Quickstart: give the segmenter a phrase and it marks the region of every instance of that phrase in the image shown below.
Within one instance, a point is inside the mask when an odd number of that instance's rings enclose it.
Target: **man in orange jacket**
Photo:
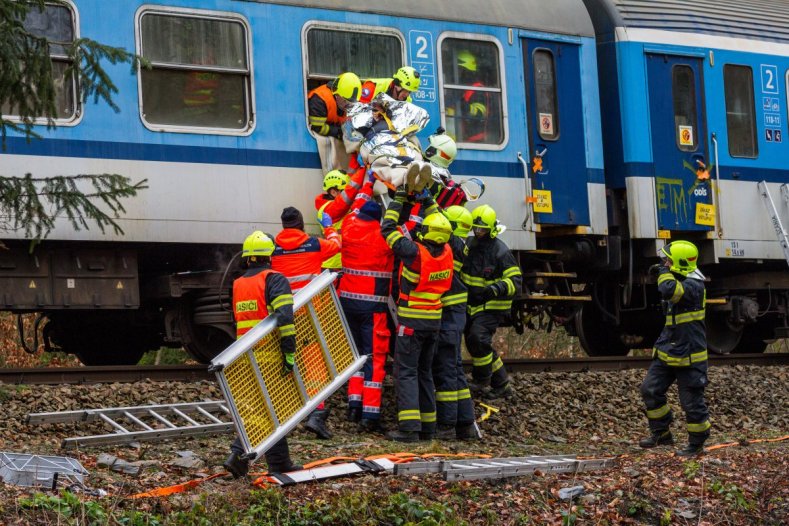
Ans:
[[[375,177],[370,173],[369,179],[353,204],[353,211],[346,218],[343,224],[342,268],[343,277],[338,286],[338,292],[345,316],[360,354],[369,356],[363,368],[350,379],[348,389],[348,421],[359,422],[360,432],[381,432],[380,415],[383,383],[385,376],[384,366],[389,349],[390,332],[387,316],[387,307],[390,294],[394,255],[380,232],[381,207],[371,199]]]
[[[294,293],[304,287],[316,276],[321,273],[321,265],[327,259],[339,253],[341,248],[340,237],[332,226],[332,221],[328,214],[324,213],[320,223],[324,230],[325,240],[305,234],[303,216],[299,210],[293,207],[287,207],[282,211],[281,218],[283,229],[275,238],[276,247],[272,256],[272,267],[275,271],[280,272],[288,279]],[[328,440],[332,435],[326,427],[326,420],[329,415],[329,409],[322,403],[311,413],[304,426],[319,438]],[[310,375],[310,371],[306,371],[307,379]]]

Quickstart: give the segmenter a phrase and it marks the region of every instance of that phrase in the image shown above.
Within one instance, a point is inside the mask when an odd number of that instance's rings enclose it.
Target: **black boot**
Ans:
[[[472,424],[458,425],[456,428],[456,438],[459,440],[477,440],[481,439],[481,433],[476,423],[470,423]]]
[[[385,430],[380,421],[381,420],[362,418],[359,423],[358,430],[361,433],[367,433],[384,434]]]
[[[411,443],[420,441],[420,433],[416,431],[402,431],[398,429],[387,433],[386,438],[394,441]]]
[[[488,391],[487,391],[482,394],[482,398],[490,400],[498,399],[503,398],[511,398],[514,393],[511,386],[510,386],[509,382],[499,387],[493,388],[493,387]]]
[[[362,407],[353,407],[349,406],[347,410],[347,421],[357,423],[361,421],[362,417]]]
[[[420,432],[418,433],[419,441],[431,441],[435,439],[436,437],[435,432]]]
[[[332,434],[326,426],[326,420],[329,415],[329,411],[328,407],[323,409],[315,409],[310,415],[304,425],[305,428],[315,434],[318,439],[332,439]]]
[[[437,426],[437,430],[435,434],[435,438],[439,440],[456,440],[456,430],[454,425],[444,425],[440,424]]]
[[[652,448],[661,445],[669,445],[674,443],[673,436],[670,430],[660,431],[653,432],[650,436],[640,440],[638,445],[642,448]]]
[[[242,459],[240,454],[233,451],[223,464],[223,467],[236,479],[246,476],[249,470],[249,463],[247,459]]]
[[[680,457],[691,457],[703,454],[704,450],[703,443],[697,444],[692,443],[688,443],[684,448],[676,451],[676,455]]]
[[[301,470],[303,466],[293,463],[289,453],[289,447],[286,439],[282,439],[273,445],[265,454],[265,458],[268,465],[268,471],[272,473],[284,473]]]

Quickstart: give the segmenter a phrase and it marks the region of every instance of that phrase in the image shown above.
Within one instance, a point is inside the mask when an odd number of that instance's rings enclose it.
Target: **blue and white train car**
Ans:
[[[229,313],[221,307],[218,287],[222,272],[241,241],[254,229],[277,233],[281,208],[294,204],[309,218],[322,176],[315,141],[307,129],[306,93],[345,70],[355,71],[362,78],[388,77],[405,63],[421,71],[422,87],[414,99],[431,113],[431,124],[424,137],[440,125],[458,135],[460,152],[451,170],[458,177],[483,177],[488,188],[481,202],[492,204],[508,228],[503,238],[516,251],[537,250],[546,240],[608,234],[593,23],[580,0],[503,0],[446,2],[334,0],[182,0],[138,1],[69,0],[28,18],[29,27],[56,40],[69,40],[82,36],[135,51],[150,61],[151,67],[131,76],[125,64],[108,68],[120,91],[115,98],[120,113],[102,104],[80,104],[79,87],[62,73],[67,65],[55,46],[52,51],[58,85],[58,116],[54,130],[39,129],[41,141],[10,137],[2,157],[3,174],[46,176],[91,173],[119,173],[137,180],[146,178],[150,187],[128,202],[120,220],[125,236],[91,230],[74,231],[64,220],[30,256],[24,239],[9,240],[10,250],[0,254],[0,283],[5,311],[43,313],[48,320],[45,335],[65,351],[78,354],[85,363],[131,363],[165,341],[183,343],[196,358],[208,360],[235,337]],[[483,93],[489,107],[484,134],[471,140],[461,134],[464,116],[456,101],[469,91]],[[457,55],[463,51],[475,54],[478,66],[474,80],[458,70]]]
[[[596,26],[607,187],[612,193],[611,233],[631,242],[623,243],[624,272],[600,278],[595,293],[596,312],[588,311],[584,327],[608,327],[605,339],[592,337],[586,346],[623,352],[629,347],[651,342],[661,321],[650,317],[643,269],[660,245],[671,239],[689,239],[700,247],[702,267],[709,277],[707,319],[709,348],[719,352],[761,352],[769,339],[787,336],[789,305],[787,259],[774,226],[774,217],[789,226],[789,141],[787,123],[789,83],[789,1],[715,0],[677,3],[669,0],[584,0]],[[763,180],[776,208],[766,206],[758,184]]]

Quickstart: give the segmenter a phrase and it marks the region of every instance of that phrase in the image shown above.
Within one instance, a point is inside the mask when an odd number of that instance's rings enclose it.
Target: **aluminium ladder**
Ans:
[[[557,455],[555,456],[539,456],[481,459],[448,460],[429,462],[414,462],[406,464],[396,464],[393,471],[397,475],[412,475],[430,473],[438,473],[443,475],[444,480],[449,481],[472,480],[491,478],[501,478],[530,475],[539,470],[548,473],[571,473],[582,472],[611,467],[614,459],[602,459],[578,460],[575,455]]]
[[[229,409],[224,401],[206,401],[199,402],[96,409],[43,413],[34,413],[27,416],[26,423],[31,425],[91,422],[103,421],[115,430],[111,433],[81,437],[65,438],[61,444],[61,448],[66,449],[87,446],[128,443],[138,441],[150,441],[178,437],[217,434],[233,432],[234,428]]]
[[[780,216],[767,186],[766,180],[758,183],[758,189],[771,220],[771,224],[775,231],[779,243],[782,248],[786,260],[789,265],[789,236],[781,221]],[[789,184],[785,183],[780,186],[781,195],[788,207],[789,205]]]

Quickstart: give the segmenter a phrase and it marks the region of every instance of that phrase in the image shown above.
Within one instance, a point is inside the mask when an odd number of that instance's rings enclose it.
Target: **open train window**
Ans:
[[[148,9],[138,12],[138,52],[151,63],[151,69],[140,69],[140,108],[142,120],[148,128],[157,131],[171,131],[196,133],[245,134],[250,132],[254,124],[252,77],[249,53],[249,31],[245,20],[233,14],[167,8],[163,10]]]
[[[311,24],[305,29],[306,46],[307,88],[308,92],[344,72],[355,72],[363,82],[368,79],[383,78],[391,78],[396,71],[405,64],[403,38],[398,32],[384,28],[372,28],[364,26],[331,26],[323,24]]]
[[[538,123],[537,127],[540,137],[545,140],[557,140],[559,135],[559,123],[556,82],[555,58],[549,50],[539,49],[533,52],[534,79],[536,94],[536,103]]]
[[[78,91],[75,76],[66,73],[72,63],[67,54],[66,46],[77,38],[76,11],[70,3],[64,2],[56,5],[47,3],[42,10],[32,4],[23,22],[25,29],[33,35],[48,39],[54,85],[55,116],[54,121],[57,125],[74,124],[80,114]],[[18,117],[18,109],[5,102],[0,110],[5,117],[15,120],[14,116]],[[43,117],[42,114],[34,117]]]
[[[459,145],[467,148],[497,150],[501,149],[506,141],[506,107],[504,102],[502,53],[499,44],[494,40],[460,38],[450,34],[443,34],[439,41],[441,62],[442,124]]]
[[[684,65],[674,65],[672,73],[672,89],[674,116],[676,144],[681,151],[692,152],[698,150],[696,91],[694,70],[690,66]]]
[[[727,64],[724,68],[724,84],[728,137],[729,152],[732,157],[756,158],[758,154],[758,144],[756,138],[756,126],[754,105],[753,70],[748,66],[733,65]]]

